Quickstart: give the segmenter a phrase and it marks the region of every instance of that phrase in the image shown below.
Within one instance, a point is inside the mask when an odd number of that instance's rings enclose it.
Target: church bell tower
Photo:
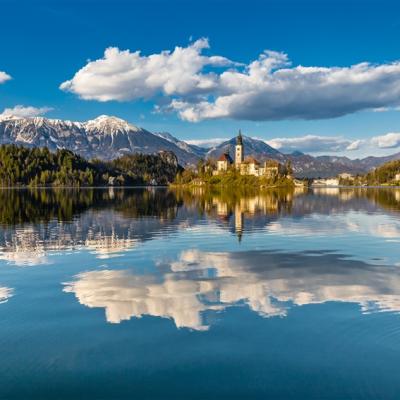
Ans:
[[[236,140],[235,153],[235,166],[238,168],[242,163],[244,158],[243,151],[243,140],[241,132],[241,130],[239,130],[239,133]]]

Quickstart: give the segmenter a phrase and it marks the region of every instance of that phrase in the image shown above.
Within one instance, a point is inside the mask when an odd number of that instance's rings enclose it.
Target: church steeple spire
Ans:
[[[239,130],[236,142],[237,145],[243,145],[243,142],[241,130],[240,128]]]
[[[235,162],[236,168],[238,168],[241,166],[239,165],[243,163],[244,156],[243,153],[243,140],[241,131],[240,129],[236,140],[235,153]]]

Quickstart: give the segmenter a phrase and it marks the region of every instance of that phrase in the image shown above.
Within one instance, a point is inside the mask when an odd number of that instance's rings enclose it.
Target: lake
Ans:
[[[278,190],[259,193],[222,191],[108,188],[72,190],[0,190],[0,399],[15,399],[398,399],[400,391],[400,189],[350,189]]]

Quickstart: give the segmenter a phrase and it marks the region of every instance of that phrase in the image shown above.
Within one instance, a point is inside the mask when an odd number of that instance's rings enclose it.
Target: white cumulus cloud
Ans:
[[[12,79],[10,75],[5,72],[1,71],[0,72],[0,84],[1,84],[11,79]]]
[[[363,140],[354,140],[348,145],[346,149],[347,151],[351,151],[360,149],[360,147],[366,142]]]
[[[256,59],[246,65],[233,62],[221,55],[209,56],[203,54],[209,47],[208,39],[200,39],[184,47],[177,47],[172,51],[166,51],[145,56],[138,51],[133,52],[112,47],[106,49],[103,58],[89,62],[70,79],[61,84],[60,88],[88,100],[108,101],[112,100],[123,101],[164,97],[162,109],[176,111],[181,119],[193,122],[209,119],[224,118],[243,120],[319,119],[336,117],[363,110],[383,110],[400,106],[400,61],[378,65],[365,62],[345,67],[324,67],[293,65],[285,53],[266,50]]]
[[[285,138],[276,138],[266,141],[267,144],[285,153],[296,151],[315,153],[322,152],[335,152],[357,150],[360,146],[362,142],[361,140],[354,141],[340,137],[332,137],[313,135],[306,135],[301,137]]]
[[[400,133],[392,132],[393,133],[388,133],[383,135],[374,137],[371,139],[371,143],[376,146],[380,148],[392,148],[399,147],[400,145]]]
[[[78,94],[82,99],[104,101],[115,100],[120,101],[140,99],[147,99],[162,94],[169,96],[175,95],[192,96],[202,93],[208,93],[216,90],[218,83],[218,76],[214,73],[200,73],[206,66],[225,66],[234,64],[225,57],[215,56],[207,57],[200,53],[209,46],[208,40],[203,38],[198,40],[186,47],[177,47],[172,51],[165,51],[147,56],[142,56],[140,51],[132,52],[128,50],[123,51],[115,47],[106,48],[102,59],[90,62],[76,73],[72,79],[62,83],[60,89]]]
[[[5,108],[1,114],[0,113],[0,118],[9,117],[11,116],[21,118],[26,118],[40,116],[52,110],[52,108],[50,107],[36,107],[30,106],[16,105],[15,107],[11,108]]]

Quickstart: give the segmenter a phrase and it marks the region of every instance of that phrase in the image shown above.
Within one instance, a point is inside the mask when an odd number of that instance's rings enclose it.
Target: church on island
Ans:
[[[267,160],[262,164],[252,156],[244,157],[244,151],[243,138],[240,130],[236,139],[235,152],[235,158],[233,161],[228,152],[221,154],[217,161],[217,168],[213,172],[214,175],[218,175],[223,174],[230,170],[233,167],[240,172],[241,175],[250,175],[262,177],[273,178],[278,176],[284,173],[282,165],[278,161],[272,160]]]

